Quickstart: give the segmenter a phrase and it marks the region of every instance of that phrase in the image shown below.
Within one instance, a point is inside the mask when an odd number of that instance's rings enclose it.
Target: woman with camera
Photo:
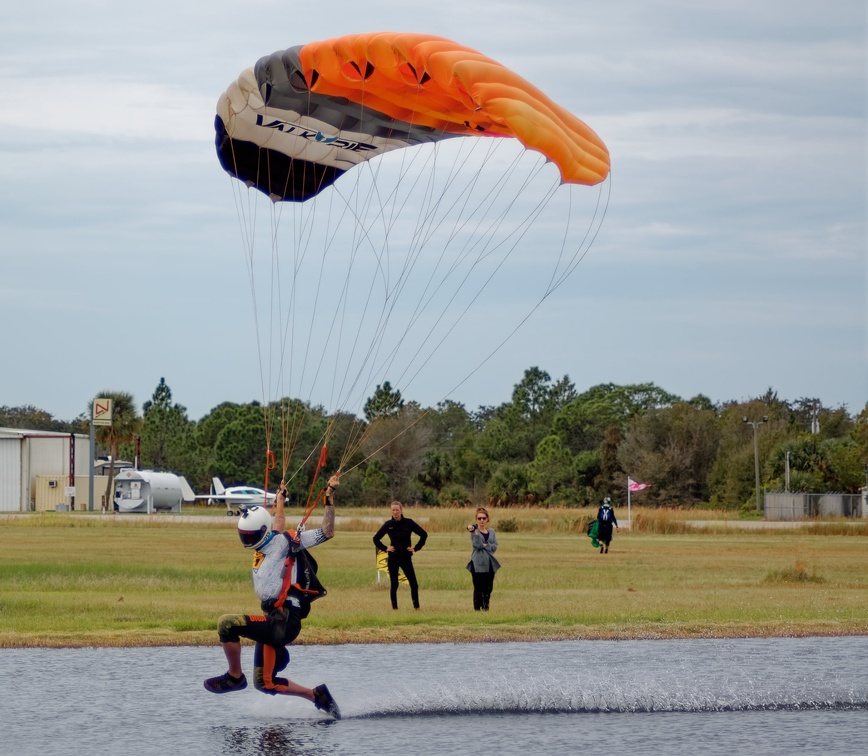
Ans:
[[[493,555],[497,548],[497,540],[495,532],[489,525],[489,516],[487,510],[483,507],[479,507],[476,511],[476,521],[468,525],[467,529],[470,534],[472,550],[471,558],[466,567],[471,572],[474,590],[473,595],[474,609],[488,611],[491,594],[493,590],[494,575],[501,565]]]

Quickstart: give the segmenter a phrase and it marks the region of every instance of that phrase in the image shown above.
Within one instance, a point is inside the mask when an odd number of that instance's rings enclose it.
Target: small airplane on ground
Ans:
[[[240,515],[242,511],[248,507],[263,505],[270,508],[276,499],[276,493],[267,493],[262,489],[250,486],[234,486],[225,488],[218,477],[212,477],[211,493],[207,495],[197,495],[196,499],[207,500],[208,506],[219,503],[225,503],[227,507],[227,516]]]

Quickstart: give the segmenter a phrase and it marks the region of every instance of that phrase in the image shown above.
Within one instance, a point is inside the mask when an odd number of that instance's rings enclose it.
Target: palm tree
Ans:
[[[105,496],[106,507],[108,507],[113,498],[113,481],[115,473],[115,461],[119,456],[121,444],[132,441],[139,431],[141,420],[137,415],[135,403],[133,396],[127,392],[103,391],[96,397],[112,399],[112,424],[108,426],[99,426],[96,430],[96,440],[108,448],[111,461]]]

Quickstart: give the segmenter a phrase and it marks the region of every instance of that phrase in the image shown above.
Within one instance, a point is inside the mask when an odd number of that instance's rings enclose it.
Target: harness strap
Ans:
[[[274,604],[275,607],[282,608],[286,601],[290,589],[294,589],[301,594],[309,594],[315,596],[319,595],[319,591],[315,589],[306,588],[297,583],[291,583],[293,570],[295,562],[291,554],[285,559],[285,570],[281,589],[278,597]],[[288,533],[294,541],[297,532],[291,529]]]
[[[275,607],[282,608],[286,600],[289,591],[292,586],[291,584],[294,561],[291,550],[285,561],[285,569],[280,594],[274,604]],[[293,540],[296,536],[296,531],[291,530],[287,532]]]

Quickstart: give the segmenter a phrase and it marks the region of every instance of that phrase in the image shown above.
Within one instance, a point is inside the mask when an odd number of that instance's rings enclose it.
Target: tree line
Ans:
[[[114,426],[97,430],[100,452],[130,459],[138,449],[141,468],[172,471],[185,476],[197,491],[208,491],[213,476],[227,484],[264,485],[266,474],[266,418],[303,418],[290,433],[272,433],[269,445],[276,463],[268,484],[272,490],[286,467],[291,504],[304,502],[315,479],[320,443],[328,436],[329,474],[340,461],[349,472],[342,481],[342,500],[348,505],[378,506],[391,499],[428,505],[457,506],[485,503],[494,506],[588,506],[608,495],[624,501],[627,477],[652,485],[635,500],[649,506],[686,507],[701,505],[730,509],[753,509],[755,498],[754,431],[763,489],[796,491],[856,493],[865,484],[868,467],[868,403],[855,417],[844,407],[826,407],[816,397],[784,401],[770,388],[762,397],[716,404],[702,394],[686,400],[649,383],[630,385],[600,384],[580,393],[566,375],[557,381],[537,366],[526,370],[507,403],[470,410],[450,400],[429,408],[408,400],[387,382],[378,386],[364,406],[364,418],[328,414],[322,407],[287,398],[271,405],[222,403],[196,422],[188,418],[186,407],[173,401],[171,390],[163,378],[139,412],[131,394],[109,390],[96,395],[114,399]],[[60,421],[33,407],[0,407],[0,426],[87,433],[89,410],[71,422]]]

